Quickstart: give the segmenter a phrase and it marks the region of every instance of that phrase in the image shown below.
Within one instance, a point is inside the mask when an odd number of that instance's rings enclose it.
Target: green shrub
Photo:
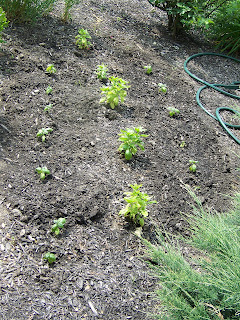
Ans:
[[[0,43],[4,41],[2,40],[1,36],[1,32],[2,32],[4,28],[6,28],[8,24],[5,13],[1,7],[0,8]]]

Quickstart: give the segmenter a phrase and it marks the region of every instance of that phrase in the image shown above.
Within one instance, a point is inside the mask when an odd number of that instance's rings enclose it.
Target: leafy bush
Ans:
[[[8,24],[5,13],[1,7],[0,8],[0,43],[4,41],[2,40],[1,36],[1,32],[2,32],[4,28],[6,28]]]
[[[52,9],[53,5],[56,0],[4,0],[0,0],[0,5],[3,9],[5,12],[7,17],[10,21],[21,22],[34,22],[34,21],[45,13],[50,11]]]

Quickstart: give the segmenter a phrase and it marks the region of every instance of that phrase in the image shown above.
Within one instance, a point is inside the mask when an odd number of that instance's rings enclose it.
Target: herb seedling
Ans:
[[[189,161],[190,165],[189,170],[194,173],[195,171],[196,173],[197,168],[196,163],[197,165],[198,161],[190,160]]]
[[[56,69],[53,64],[49,64],[46,69],[46,72],[50,74],[56,73]]]
[[[152,66],[150,65],[146,65],[148,66],[144,66],[144,68],[146,71],[146,72],[148,75],[152,73]]]
[[[60,229],[64,227],[66,220],[65,218],[59,218],[58,220],[54,220],[54,224],[51,229],[51,231],[55,233],[55,235],[59,235],[60,231]]]
[[[141,185],[133,184],[135,185],[130,185],[133,190],[132,192],[126,192],[124,193],[128,196],[123,198],[127,203],[126,207],[122,209],[119,213],[121,215],[131,220],[136,224],[138,224],[142,227],[144,224],[144,219],[148,216],[148,212],[146,208],[148,204],[157,203],[156,201],[152,201],[150,200],[151,198],[147,193],[143,193],[139,190],[142,185]]]
[[[45,142],[46,136],[48,133],[53,131],[53,129],[51,128],[43,128],[39,130],[37,134],[37,137],[42,138],[42,142]]]
[[[108,70],[107,65],[106,67],[103,63],[102,65],[99,65],[96,71],[97,77],[98,79],[103,80],[107,79],[107,74]]]
[[[180,145],[181,148],[184,148],[186,146],[186,142],[184,141],[182,141]]]
[[[162,83],[158,83],[159,91],[159,92],[166,93],[167,93],[167,86],[166,85]]]
[[[124,142],[119,146],[118,151],[120,151],[120,152],[124,151],[126,160],[130,160],[131,159],[133,155],[135,155],[137,151],[137,147],[144,151],[144,143],[141,138],[149,136],[145,134],[141,134],[139,133],[146,131],[141,127],[137,127],[132,129],[127,128],[126,130],[119,130],[122,132],[118,135],[121,137],[117,140]]]
[[[48,94],[48,95],[52,93],[53,90],[51,86],[48,86],[46,90],[46,94]]]
[[[80,49],[89,49],[92,44],[86,39],[91,39],[91,37],[86,29],[80,29],[78,30],[78,34],[75,38],[76,40],[76,44],[79,48]]]
[[[48,112],[53,106],[52,104],[48,104],[50,105],[45,106],[44,111]]]
[[[56,256],[52,253],[48,252],[42,257],[47,260],[49,264],[51,264],[56,261]]]
[[[119,104],[119,100],[123,103],[127,94],[126,89],[130,88],[131,87],[127,85],[128,82],[120,78],[111,76],[113,77],[109,77],[110,82],[110,86],[105,86],[101,88],[101,94],[105,94],[106,96],[102,98],[101,97],[100,103],[104,103],[105,102],[110,105],[110,106],[113,110]]]
[[[172,107],[168,107],[167,110],[168,108],[169,114],[172,118],[173,117],[181,112],[176,108]]]
[[[48,167],[38,167],[37,169],[36,167],[36,172],[40,175],[40,179],[43,180],[47,177],[45,176],[51,173],[50,172],[47,168]]]

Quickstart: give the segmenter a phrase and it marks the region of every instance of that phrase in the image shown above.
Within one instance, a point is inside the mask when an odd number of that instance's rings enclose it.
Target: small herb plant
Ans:
[[[48,252],[42,257],[47,260],[49,264],[51,264],[56,261],[56,256],[52,253]]]
[[[182,148],[186,147],[186,142],[185,141],[181,141],[180,146]]]
[[[46,69],[46,72],[50,74],[52,74],[56,73],[56,69],[53,64],[49,64]]]
[[[48,86],[46,90],[46,94],[48,94],[48,95],[52,93],[53,90],[51,86]]]
[[[169,112],[169,116],[173,117],[179,114],[180,112],[177,108],[171,107],[169,107],[167,108]]]
[[[53,129],[51,128],[43,128],[39,130],[37,134],[37,137],[42,138],[42,142],[45,142],[46,136],[48,133],[53,131]]]
[[[92,44],[86,39],[91,39],[91,37],[86,29],[79,29],[78,31],[78,35],[75,37],[76,41],[76,45],[77,45],[79,49],[89,49]]]
[[[59,235],[60,231],[60,229],[64,227],[66,220],[65,218],[59,218],[58,220],[54,220],[54,224],[51,229],[51,231],[55,233],[55,235]]]
[[[107,66],[106,66],[103,64],[98,66],[96,71],[97,77],[98,79],[103,80],[107,79],[107,74],[108,70]]]
[[[127,94],[126,89],[130,88],[131,87],[127,85],[128,82],[120,78],[111,76],[113,77],[109,77],[110,82],[110,86],[105,86],[100,89],[102,90],[101,94],[107,95],[101,99],[99,103],[108,103],[113,110],[119,104],[119,100],[123,103]]]
[[[158,83],[159,91],[159,92],[166,93],[167,93],[167,86],[166,85],[162,83]]]
[[[40,179],[43,180],[47,177],[45,176],[51,173],[50,172],[47,168],[48,167],[38,167],[37,169],[36,167],[36,172],[40,175]]]
[[[189,170],[194,173],[196,172],[197,168],[196,163],[197,165],[198,161],[190,160],[189,161],[190,165]]]
[[[144,219],[148,216],[148,212],[146,208],[148,204],[156,203],[156,201],[150,201],[151,197],[146,193],[142,193],[139,189],[143,186],[141,185],[134,184],[129,186],[134,190],[131,192],[126,192],[124,193],[128,196],[123,198],[127,203],[126,207],[122,209],[119,213],[119,214],[124,216],[124,217],[129,219],[142,227],[144,224]]]
[[[144,66],[144,68],[146,71],[146,72],[148,75],[152,73],[152,66],[150,65],[146,65],[148,66]]]
[[[118,140],[124,142],[119,146],[118,151],[122,152],[124,151],[126,160],[130,160],[131,159],[133,155],[135,155],[137,151],[137,147],[138,147],[142,150],[144,150],[144,143],[142,140],[143,137],[148,137],[148,135],[144,134],[140,134],[140,133],[145,131],[146,130],[141,127],[135,127],[137,128],[122,130],[121,128],[121,133],[119,134],[120,138]]]
[[[52,104],[48,104],[50,105],[45,106],[44,111],[47,112],[54,106]]]

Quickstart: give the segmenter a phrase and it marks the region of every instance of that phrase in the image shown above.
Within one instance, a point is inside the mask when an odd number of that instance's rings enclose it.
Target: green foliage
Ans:
[[[53,131],[53,129],[51,128],[43,128],[39,130],[37,134],[37,137],[42,138],[42,142],[45,142],[46,136],[48,133]]]
[[[71,19],[70,9],[75,5],[80,3],[80,0],[64,0],[64,11],[62,17],[63,22],[65,22],[65,23],[69,20]]]
[[[47,177],[45,176],[51,173],[50,172],[47,168],[48,167],[38,167],[37,166],[36,171],[40,176],[40,179],[43,180]]]
[[[176,108],[172,107],[171,107],[166,108],[169,110],[169,114],[172,118],[173,117],[178,114],[181,112]]]
[[[48,86],[46,90],[46,94],[48,94],[48,95],[52,93],[53,90],[51,86]]]
[[[126,192],[124,193],[128,196],[123,198],[127,203],[126,207],[122,209],[119,213],[120,214],[134,222],[135,224],[139,224],[142,227],[144,224],[144,219],[148,216],[148,212],[146,208],[148,204],[156,203],[156,201],[150,201],[151,197],[146,193],[142,193],[139,189],[143,185],[139,185],[135,184],[136,185],[130,185],[133,190],[132,192]]]
[[[148,75],[152,73],[152,66],[150,65],[146,65],[148,66],[144,66],[144,68],[146,71],[146,72]]]
[[[198,251],[195,250],[195,260],[188,255],[187,260],[183,257],[180,247],[176,239],[170,239],[159,232],[157,246],[146,242],[151,261],[155,264],[151,265],[160,282],[161,289],[157,292],[161,307],[161,316],[156,317],[160,319],[177,320],[189,319],[194,320],[217,320],[221,319],[228,320],[239,320],[240,304],[240,235],[239,231],[240,203],[240,198],[238,194],[236,197],[237,203],[231,213],[220,213],[205,211],[194,193],[190,190],[190,194],[196,199],[198,207],[194,207],[193,214],[188,214],[188,220],[193,236],[180,242],[185,241],[193,248],[197,248]],[[192,248],[189,252],[193,252]],[[198,260],[196,257],[198,253]]]
[[[149,135],[144,134],[140,134],[140,133],[145,131],[146,130],[141,127],[135,127],[137,128],[122,130],[121,128],[121,133],[119,134],[120,138],[118,140],[123,142],[118,149],[120,152],[124,151],[126,160],[130,160],[131,159],[133,155],[135,155],[137,151],[137,147],[138,147],[142,150],[144,150],[144,143],[142,140],[143,137],[147,137]]]
[[[59,218],[58,220],[54,220],[54,224],[51,229],[51,231],[55,233],[55,235],[59,235],[61,227],[62,228],[63,228],[66,222],[66,219],[64,218]]]
[[[96,71],[97,77],[98,79],[103,80],[107,79],[107,74],[108,70],[107,66],[106,66],[103,64],[98,66]]]
[[[56,260],[56,256],[52,253],[48,252],[42,257],[47,260],[49,264],[51,264],[55,262]]]
[[[6,28],[8,24],[8,23],[5,13],[1,7],[0,8],[0,43],[4,42],[3,41],[1,37],[1,34],[5,27]]]
[[[126,89],[130,88],[131,87],[127,85],[128,82],[120,78],[111,76],[109,79],[110,81],[110,86],[105,86],[101,88],[101,94],[107,95],[101,99],[99,103],[108,103],[113,110],[119,104],[119,100],[123,103],[127,94]]]
[[[45,14],[51,10],[52,10],[54,4],[56,0],[4,0],[0,0],[0,5],[3,9],[5,12],[8,19],[8,20],[22,23],[29,22],[29,23],[33,22],[44,14]]]
[[[197,165],[198,161],[190,160],[189,161],[190,165],[189,170],[194,173],[195,171],[196,173],[197,168],[196,163]]]
[[[49,64],[46,69],[46,73],[52,74],[56,73],[56,69],[53,64]]]
[[[91,37],[86,29],[79,29],[78,31],[78,35],[74,38],[76,38],[76,44],[79,48],[80,49],[89,49],[92,44],[86,39],[91,39]]]
[[[186,147],[186,142],[185,141],[181,141],[180,146],[182,148]]]
[[[166,85],[162,83],[158,83],[159,91],[159,92],[166,93],[167,93],[167,86]]]
[[[50,105],[45,106],[44,111],[47,112],[54,106],[52,104],[48,104]]]

